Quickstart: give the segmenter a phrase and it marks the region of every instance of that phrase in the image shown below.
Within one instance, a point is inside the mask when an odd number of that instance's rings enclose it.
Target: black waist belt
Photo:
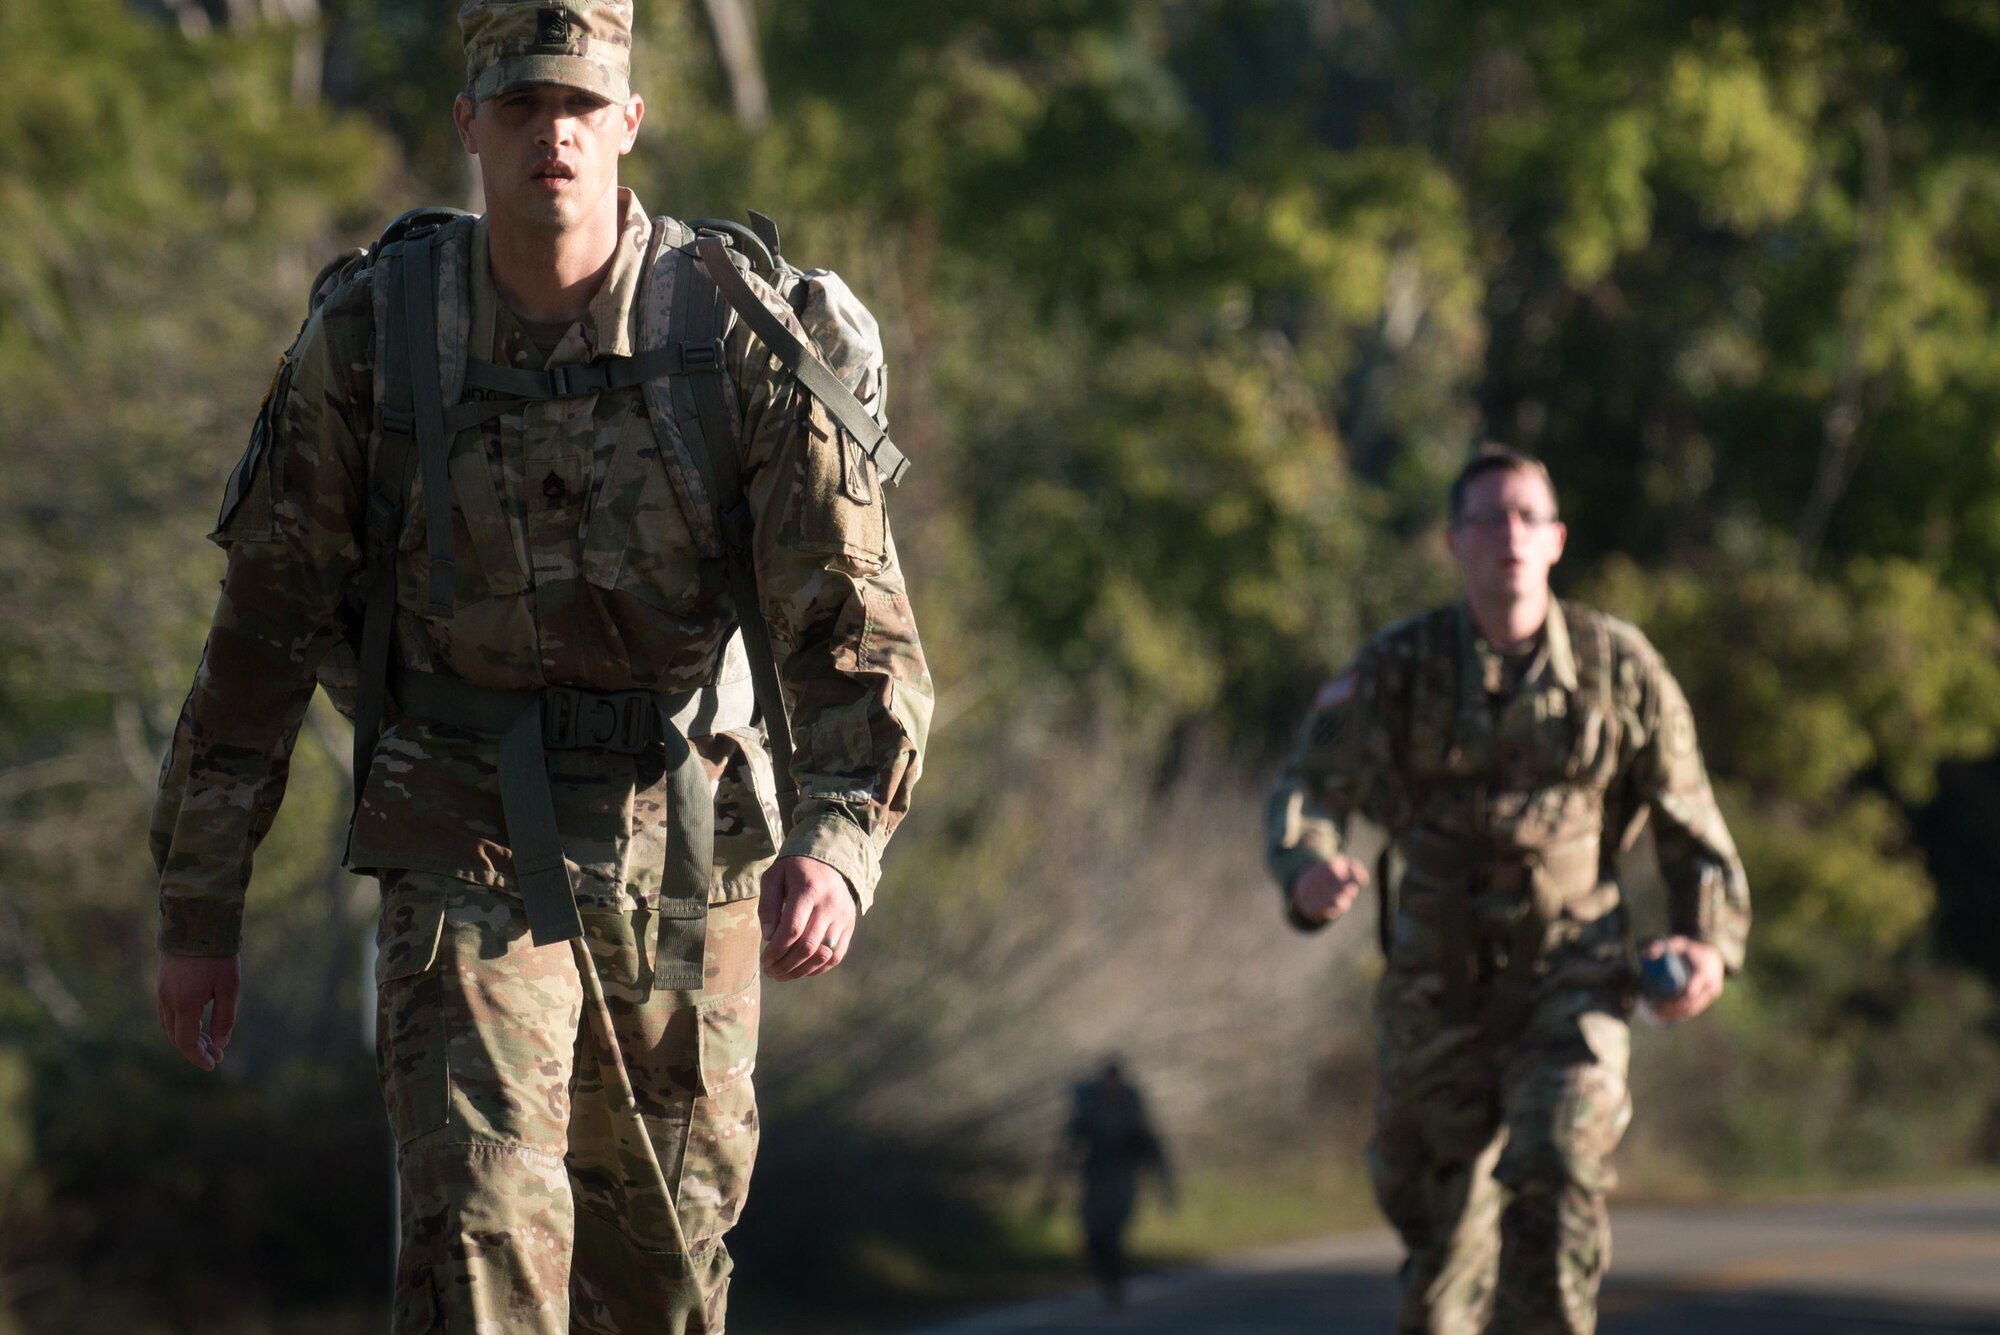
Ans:
[[[425,721],[499,736],[499,790],[515,876],[533,942],[539,946],[581,937],[582,927],[557,820],[547,765],[548,751],[590,749],[635,755],[656,747],[665,748],[668,786],[668,835],[660,901],[661,929],[655,964],[655,986],[674,991],[700,988],[708,895],[714,860],[713,800],[705,767],[674,719],[692,702],[695,693],[603,692],[555,686],[526,690],[502,690],[428,673],[398,670],[391,689],[400,714]]]

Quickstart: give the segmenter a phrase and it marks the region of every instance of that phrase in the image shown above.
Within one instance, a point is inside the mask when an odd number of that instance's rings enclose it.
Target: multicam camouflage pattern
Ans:
[[[759,1002],[759,931],[754,900],[718,904],[710,910],[703,987],[693,994],[655,990],[650,957],[658,928],[649,909],[586,911],[584,940],[536,948],[529,942],[517,903],[497,890],[430,873],[388,877],[378,951],[378,1062],[398,1144],[403,1237],[396,1306],[398,1330],[619,1331],[720,1332],[731,1264],[721,1238],[742,1209],[759,1136],[753,1085]]]
[[[703,759],[715,788],[714,826],[716,874],[710,895],[711,905],[755,898],[759,892],[761,875],[776,856],[779,829],[775,775],[760,729],[747,727],[695,740],[692,744]]]
[[[1609,1250],[1607,1161],[1630,1118],[1625,1076],[1636,968],[1614,865],[1620,844],[1642,815],[1651,820],[1675,932],[1716,945],[1730,971],[1740,968],[1750,915],[1745,875],[1704,773],[1688,703],[1657,653],[1636,629],[1573,603],[1554,605],[1538,651],[1528,660],[1506,660],[1480,640],[1463,605],[1439,609],[1376,636],[1352,669],[1324,689],[1271,801],[1268,861],[1281,886],[1342,848],[1345,822],[1357,815],[1390,832],[1408,866],[1397,893],[1378,1017],[1381,1086],[1371,1164],[1378,1197],[1409,1251],[1398,1329],[1437,1334],[1494,1330],[1588,1332]]]
[[[551,83],[578,88],[621,104],[630,98],[632,5],[629,0],[467,0],[458,15],[467,61],[467,90],[476,101],[526,84]]]
[[[1484,1331],[1587,1332],[1593,1328],[1595,1297],[1611,1256],[1606,1195],[1614,1180],[1607,1163],[1630,1118],[1626,1078],[1629,1044],[1625,999],[1617,990],[1552,981],[1509,1043],[1496,1043],[1488,1026],[1449,1019],[1435,977],[1392,969],[1379,988],[1378,1088],[1368,1166],[1379,1203],[1409,1252],[1397,1324],[1398,1335],[1481,1335]]]
[[[797,312],[800,323],[825,355],[829,366],[877,421],[887,428],[887,366],[878,321],[838,274],[818,269],[801,272],[796,281],[803,289],[803,296],[781,279],[777,287]]]
[[[696,689],[712,678],[734,615],[718,563],[705,557],[638,389],[528,404],[460,437],[452,454],[456,571],[455,612],[448,620],[426,616],[424,504],[415,496],[406,507],[395,640],[401,665],[513,690],[551,684],[674,692]],[[151,833],[161,874],[162,948],[189,955],[234,953],[253,854],[281,800],[289,752],[342,602],[362,576],[360,530],[378,384],[372,270],[333,292],[294,350],[272,418],[271,445],[217,536],[230,558],[210,639],[165,766]],[[741,412],[745,490],[755,516],[758,580],[794,716],[794,774],[802,789],[781,852],[816,858],[842,871],[866,907],[879,875],[879,852],[906,810],[929,717],[931,687],[878,486],[861,497],[841,477],[861,468],[821,410],[739,322],[726,334],[727,380]],[[355,870],[426,871],[502,888],[512,879],[491,738],[391,714],[365,781],[348,858]],[[656,902],[667,832],[660,759],[578,749],[550,754],[557,815],[581,905],[632,909]],[[545,363],[489,283],[483,222],[450,229],[465,296],[444,284],[439,325],[444,374],[461,376],[471,347],[506,365],[538,367],[636,351],[636,309],[649,222],[626,191],[620,245],[602,292]],[[764,287],[766,303],[793,321],[785,302]]]
[[[387,886],[379,1006],[385,1096],[402,1150],[405,1249],[397,1304],[399,1329],[720,1331],[730,1262],[719,1240],[741,1209],[756,1143],[757,884],[779,848],[778,796],[759,732],[734,726],[694,741],[715,789],[717,839],[699,994],[654,988],[661,874],[669,828],[662,752],[551,751],[550,785],[588,943],[534,949],[527,940],[497,788],[497,738],[398,716],[393,706],[363,782],[347,863],[380,874]],[[736,619],[683,442],[662,438],[638,388],[527,404],[457,438],[450,457],[455,573],[452,616],[429,615],[423,497],[409,497],[399,544],[395,654],[400,666],[516,691],[553,684],[680,694],[727,676],[725,638]],[[161,876],[162,949],[183,954],[234,953],[254,853],[281,802],[291,747],[344,603],[360,590],[365,482],[379,447],[384,302],[367,268],[334,289],[289,353],[215,535],[229,559],[210,639],[163,771],[151,838]],[[906,810],[929,717],[930,684],[878,488],[852,486],[860,462],[784,368],[735,323],[725,331],[725,383],[739,412],[742,474],[755,525],[757,577],[793,714],[799,796],[782,849],[839,869],[867,907],[883,846]],[[651,224],[627,191],[614,263],[594,304],[545,357],[491,287],[483,221],[446,227],[438,304],[440,389],[456,403],[472,356],[532,369],[640,351],[663,286],[642,284]],[[759,293],[787,321],[790,308],[766,286]]]

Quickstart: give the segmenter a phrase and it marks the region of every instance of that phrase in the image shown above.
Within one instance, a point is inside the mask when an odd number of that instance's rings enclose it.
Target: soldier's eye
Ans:
[[[1506,528],[1512,520],[1517,520],[1527,529],[1535,529],[1556,522],[1556,517],[1552,514],[1519,507],[1495,507],[1470,511],[1461,515],[1458,521],[1459,527],[1490,531]]]

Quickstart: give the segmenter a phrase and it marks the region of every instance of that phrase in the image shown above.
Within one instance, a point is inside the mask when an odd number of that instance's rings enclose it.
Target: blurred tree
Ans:
[[[1751,972],[1727,1016],[1737,1071],[1682,1133],[1715,1166],[1932,1167],[1974,1153],[1984,1098],[1952,1077],[1993,1069],[1989,995],[1933,959],[1935,923],[1950,923],[1953,954],[2000,972],[1988,891],[2000,641],[2000,139],[1987,112],[2000,4],[1834,0],[1435,0],[969,0],[958,5],[661,0],[643,6],[637,75],[650,115],[626,177],[657,212],[778,216],[793,258],[842,270],[885,318],[897,436],[921,462],[897,515],[941,685],[939,751],[884,897],[913,927],[875,937],[876,975],[911,1006],[871,1049],[903,1060],[877,1100],[839,1100],[844,1071],[814,1025],[860,1024],[853,999],[774,1029],[803,1072],[771,1105],[810,1129],[845,1101],[919,1147],[962,1136],[1004,1159],[1010,1080],[1040,1085],[1122,1016],[1192,1053],[1214,1026],[1151,968],[1179,923],[1210,923],[1225,875],[1144,829],[1255,822],[1256,776],[1309,690],[1374,628],[1452,590],[1438,537],[1444,482],[1482,434],[1545,454],[1573,529],[1566,584],[1651,632],[1689,687],[1760,905]],[[464,202],[471,179],[445,113],[463,71],[451,8],[403,0],[0,7],[0,427],[9,443],[0,502],[0,1233],[47,1222],[50,1190],[113,1193],[80,1106],[170,1087],[163,1126],[202,1125],[162,1073],[138,975],[149,952],[143,824],[158,749],[198,651],[219,560],[198,535],[318,263],[419,199]],[[243,1095],[214,1120],[232,1136],[318,1097],[354,1112],[356,1085],[327,1073],[361,986],[347,959],[362,903],[334,866],[344,803],[337,739],[315,732],[300,746],[293,803],[259,863],[252,991],[272,1027],[241,1045],[270,1103]],[[1246,999],[1287,981],[1219,965],[1213,987]],[[230,1193],[257,1191],[220,1149],[200,1161]],[[1126,862],[1147,867],[1144,894],[1098,894]],[[1043,924],[1097,911],[1112,919],[1052,940]],[[174,1193],[137,1161],[134,1192]],[[1047,1051],[1046,1071],[992,1056]],[[1269,1043],[1260,1078],[1289,1080]]]

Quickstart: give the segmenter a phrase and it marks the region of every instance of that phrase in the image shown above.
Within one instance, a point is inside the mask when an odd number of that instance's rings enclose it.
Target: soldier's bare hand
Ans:
[[[156,998],[159,1022],[178,1050],[191,1062],[205,1071],[213,1070],[223,1057],[235,1024],[240,987],[240,968],[238,956],[214,957],[183,956],[160,953]],[[204,1030],[203,1013],[213,1006]]]
[[[857,901],[845,877],[830,865],[806,856],[780,857],[762,877],[759,913],[765,944],[761,960],[765,974],[775,981],[793,981],[826,972],[840,964],[849,950],[858,919]]]
[[[1673,1022],[1692,1018],[1706,1010],[1723,992],[1726,974],[1721,952],[1712,945],[1682,936],[1670,936],[1649,943],[1645,951],[1646,958],[1657,958],[1671,951],[1682,953],[1687,958],[1690,968],[1689,984],[1681,996],[1670,1001],[1650,1003],[1653,1013],[1663,1021]]]
[[[1311,923],[1329,922],[1349,911],[1360,891],[1369,884],[1369,873],[1361,863],[1344,855],[1336,856],[1303,872],[1292,887],[1292,899],[1300,917]]]

